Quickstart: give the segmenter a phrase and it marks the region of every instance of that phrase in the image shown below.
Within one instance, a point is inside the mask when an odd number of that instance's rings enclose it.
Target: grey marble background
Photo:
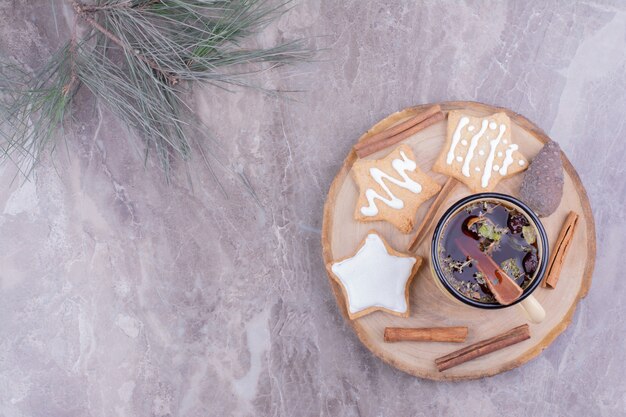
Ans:
[[[206,87],[189,99],[233,171],[245,173],[256,193],[259,205],[219,168],[228,196],[223,196],[200,157],[176,167],[172,184],[168,186],[156,166],[143,167],[121,123],[84,93],[77,98],[77,118],[67,133],[67,148],[44,160],[34,180],[18,188],[9,165],[0,170],[0,416],[496,416],[626,416],[626,276],[624,272],[626,125],[626,3],[622,1],[324,1],[304,0],[255,40],[265,46],[282,39],[311,36],[314,46],[329,48],[318,62],[266,74],[259,81],[272,88],[307,90],[291,96],[296,100],[276,99],[246,90],[230,94]],[[323,269],[320,244],[322,206],[331,181],[353,141],[368,127],[391,112],[414,104],[455,99],[480,101],[508,107],[529,117],[561,144],[588,189],[597,224],[598,254],[592,289],[577,310],[571,326],[541,356],[520,368],[488,379],[459,383],[437,383],[408,376],[375,359],[360,343],[339,314]],[[60,1],[0,1],[0,53],[21,58],[34,68],[67,37],[72,11]]]

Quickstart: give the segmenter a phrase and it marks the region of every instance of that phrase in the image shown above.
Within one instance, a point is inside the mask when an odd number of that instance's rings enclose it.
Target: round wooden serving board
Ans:
[[[538,355],[569,325],[577,304],[587,293],[590,286],[595,257],[595,225],[586,192],[575,170],[567,158],[563,155],[565,173],[564,196],[557,211],[542,221],[548,234],[551,248],[569,211],[573,210],[581,216],[556,289],[539,288],[533,293],[547,312],[546,320],[539,324],[530,324],[531,338],[525,341],[439,373],[434,364],[434,359],[483,339],[491,337],[527,322],[519,306],[491,311],[482,310],[459,304],[441,292],[435,285],[430,272],[429,248],[432,232],[432,227],[415,253],[423,258],[423,263],[410,287],[410,317],[402,318],[378,311],[355,320],[348,320],[344,298],[340,286],[329,277],[338,304],[344,316],[365,346],[384,361],[401,370],[413,375],[434,380],[454,380],[471,379],[494,375],[521,365]],[[332,183],[325,205],[322,235],[323,256],[326,264],[353,254],[368,231],[375,228],[394,249],[405,252],[413,233],[403,235],[387,222],[358,223],[353,217],[358,191],[349,173],[357,155],[352,150]],[[530,161],[550,138],[528,119],[509,110],[473,102],[445,102],[440,105],[444,112],[460,109],[471,115],[482,116],[503,111],[511,117],[513,141],[520,145],[521,151]],[[387,343],[383,342],[383,331],[386,326],[414,327],[468,326],[469,334],[466,343],[409,342]],[[444,184],[446,177],[430,170],[445,141],[446,124],[445,120],[421,131],[402,142],[411,146],[422,170],[430,173],[437,182]],[[362,136],[361,140],[408,118],[428,106],[424,105],[407,109],[393,114],[378,123]],[[501,181],[495,191],[517,196],[523,174]],[[458,184],[437,213],[436,219],[453,203],[471,192],[462,184]],[[434,198],[420,206],[416,220],[417,228]],[[382,158],[392,150],[394,146],[367,157],[374,159]]]

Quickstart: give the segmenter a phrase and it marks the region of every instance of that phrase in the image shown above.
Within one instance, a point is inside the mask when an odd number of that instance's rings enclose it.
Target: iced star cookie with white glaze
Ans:
[[[506,114],[501,112],[484,117],[475,117],[466,115],[459,111],[449,111],[448,118],[446,141],[432,170],[455,178],[467,185],[471,191],[476,193],[493,191],[501,179],[511,176],[528,168],[528,162],[521,152],[518,145],[513,142],[511,135],[511,123],[509,118]]]
[[[367,234],[354,255],[334,262],[327,266],[332,278],[340,285],[346,304],[346,308],[350,319],[355,319],[379,310],[402,317],[409,317],[409,288],[411,282],[422,262],[420,257],[400,253],[391,248],[377,232],[372,230]]]
[[[438,192],[441,187],[419,168],[411,148],[404,143],[396,148],[384,158],[379,160],[358,159],[352,167],[352,175],[359,189],[359,193],[354,214],[356,221],[367,222],[384,220],[392,224],[403,233],[408,233],[412,230],[416,213],[420,205]]]

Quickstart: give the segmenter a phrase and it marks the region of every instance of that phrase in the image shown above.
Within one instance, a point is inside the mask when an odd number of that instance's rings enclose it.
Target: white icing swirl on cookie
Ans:
[[[417,166],[416,162],[408,158],[404,152],[400,151],[401,159],[394,159],[392,162],[392,167],[401,177],[402,181],[395,178],[375,167],[370,168],[370,175],[386,193],[389,199],[382,196],[372,188],[368,188],[365,193],[369,205],[361,207],[360,211],[362,215],[370,217],[378,215],[379,211],[375,200],[378,199],[392,208],[401,210],[404,206],[404,202],[393,194],[389,187],[385,184],[384,179],[400,187],[408,190],[418,195],[422,190],[422,186],[407,176],[406,171],[412,172],[416,170]]]
[[[499,133],[497,137],[489,142],[490,144],[490,151],[488,156],[486,160],[485,167],[483,175],[481,179],[481,185],[483,188],[487,188],[492,172],[492,167],[494,160],[496,149],[502,137],[506,130],[506,125],[500,123],[499,129]]]
[[[461,131],[469,122],[469,117],[462,117],[459,121],[453,134],[451,143],[450,148],[447,155],[447,161],[446,161],[448,165],[452,164],[455,156],[454,153],[456,147],[461,138]]]
[[[505,159],[504,159],[502,167],[500,169],[499,173],[503,176],[507,174],[508,167],[510,166],[513,161],[513,159],[512,155],[514,151],[518,150],[518,145],[516,144],[512,144],[508,146],[508,147],[505,154]],[[522,164],[519,165],[523,165],[523,162]]]
[[[481,130],[476,134],[472,137],[468,151],[466,155],[462,170],[463,175],[470,178],[470,163],[474,155],[474,151],[478,144],[479,139],[481,138],[486,130],[488,125],[488,121],[486,119],[482,121]]]

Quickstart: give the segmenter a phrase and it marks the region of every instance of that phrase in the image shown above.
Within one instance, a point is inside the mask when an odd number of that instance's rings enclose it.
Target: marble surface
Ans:
[[[621,264],[626,247],[625,123],[626,103],[626,4],[622,1],[423,1],[361,1],[303,0],[254,41],[261,45],[306,36],[316,48],[328,48],[318,61],[260,75],[258,81],[272,88],[306,90],[280,99],[249,91],[230,93],[204,87],[188,99],[215,142],[209,146],[230,170],[214,167],[227,193],[221,192],[201,158],[176,166],[171,185],[167,185],[156,166],[144,168],[121,123],[86,94],[78,96],[75,121],[66,133],[67,144],[42,161],[34,180],[18,187],[10,165],[0,170],[0,416],[469,416],[626,416],[626,302],[625,276]],[[408,376],[375,359],[361,344],[339,314],[324,272],[320,244],[322,206],[331,181],[353,141],[368,127],[391,112],[414,104],[456,99],[476,100],[508,107],[532,119],[562,145],[587,187],[597,224],[598,254],[591,292],[578,307],[571,326],[539,357],[520,368],[488,379],[458,383],[437,383]],[[0,0],[0,54],[16,56],[34,68],[67,37],[72,11],[60,1]],[[257,203],[234,177],[245,175],[254,190]]]

